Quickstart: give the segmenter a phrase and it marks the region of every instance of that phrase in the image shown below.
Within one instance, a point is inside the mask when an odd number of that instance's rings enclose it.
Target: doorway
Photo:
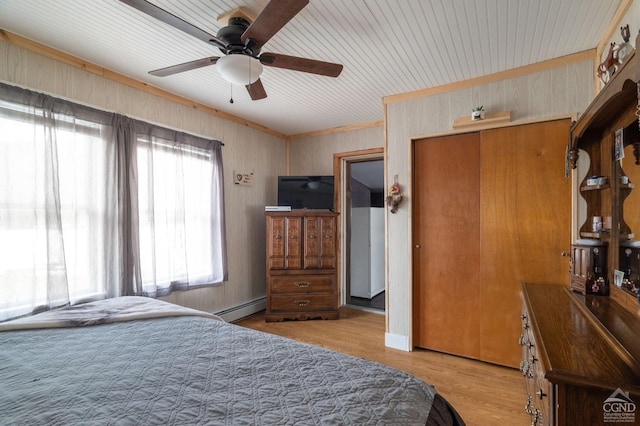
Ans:
[[[345,163],[345,206],[343,210],[346,216],[345,275],[345,288],[346,304],[350,305],[385,312],[385,253],[384,234],[385,230],[384,201],[384,160],[380,158],[350,159]]]

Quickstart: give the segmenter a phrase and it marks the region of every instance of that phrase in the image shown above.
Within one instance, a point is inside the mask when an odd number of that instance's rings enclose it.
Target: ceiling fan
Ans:
[[[146,0],[119,0],[122,2],[142,12],[219,48],[225,56],[213,56],[155,70],[148,72],[152,75],[162,77],[216,64],[223,78],[233,84],[240,84],[245,86],[252,100],[264,99],[268,96],[260,79],[263,65],[332,77],[336,77],[341,73],[343,65],[269,52],[261,53],[262,46],[308,4],[310,0],[271,0],[253,22],[249,22],[245,13],[229,18],[228,25],[220,29],[215,36],[200,29]]]

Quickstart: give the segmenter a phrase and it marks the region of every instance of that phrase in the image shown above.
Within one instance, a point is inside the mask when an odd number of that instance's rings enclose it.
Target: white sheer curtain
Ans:
[[[221,143],[138,123],[136,127],[136,147],[138,218],[138,228],[140,240],[140,279],[143,294],[152,296],[165,295],[174,290],[185,290],[199,286],[219,284],[227,279],[224,216],[218,213],[224,210],[223,183],[223,170],[221,158]]]
[[[119,275],[118,238],[117,192],[115,185],[115,145],[108,140],[110,129],[96,120],[89,121],[81,117],[93,115],[90,111],[74,111],[70,105],[33,92],[24,91],[19,103],[11,101],[5,90],[0,105],[0,209],[0,320],[87,299],[100,298],[116,294],[110,289],[114,274]]]
[[[199,138],[0,83],[0,321],[46,309],[87,300],[133,294],[154,296],[202,285],[214,285],[226,280],[226,246],[224,231],[224,208],[221,142]]]

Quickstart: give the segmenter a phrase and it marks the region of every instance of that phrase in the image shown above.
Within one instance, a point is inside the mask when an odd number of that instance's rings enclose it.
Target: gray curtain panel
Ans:
[[[102,111],[35,92],[0,83],[0,248],[0,321],[39,311],[89,300],[126,295],[156,296],[204,285],[215,285],[224,282],[227,276],[223,186],[222,143],[167,129],[117,114]]]

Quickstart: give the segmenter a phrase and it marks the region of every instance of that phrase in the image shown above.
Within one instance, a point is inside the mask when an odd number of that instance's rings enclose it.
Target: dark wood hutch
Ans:
[[[625,203],[640,182],[640,55],[632,52],[571,128],[567,156],[570,167],[575,170],[580,155],[587,154],[589,161],[588,171],[579,185],[579,193],[586,205],[586,220],[580,225],[578,238],[572,246],[568,285],[554,286],[524,283],[522,290],[522,360],[520,369],[524,377],[528,396],[524,408],[531,417],[532,424],[575,425],[640,424],[640,311],[635,289],[640,286],[640,246],[635,239],[634,231],[640,233],[640,205]],[[624,166],[616,158],[616,139],[619,135],[626,150]],[[624,283],[620,288],[614,284],[615,270],[624,273]],[[606,225],[602,228],[593,226],[593,216],[605,218]],[[640,34],[636,39],[636,46],[640,46]]]
[[[337,283],[337,220],[338,214],[330,211],[296,210],[289,212],[266,212],[266,259],[267,281],[267,306],[265,316],[266,322],[279,321],[290,319],[304,320],[311,319],[338,319],[339,293]]]
[[[640,138],[638,110],[640,89],[637,84],[640,80],[640,64],[634,51],[627,60],[617,71],[572,127],[568,152],[568,159],[572,169],[576,168],[580,150],[586,151],[590,161],[589,170],[580,185],[580,195],[586,202],[587,219],[581,226],[579,232],[581,238],[599,241],[607,253],[601,264],[603,277],[609,285],[614,282],[614,270],[621,269],[621,247],[633,247],[630,243],[635,237],[634,231],[625,220],[624,212],[625,200],[634,189],[634,182],[628,179],[628,171],[624,171],[619,161],[614,159],[617,134],[622,138],[624,147],[632,145],[636,167],[640,169]],[[635,277],[627,276],[626,289],[632,293],[638,280],[638,261],[633,266]],[[610,226],[606,226],[601,230],[592,229],[592,217],[610,218]],[[604,177],[606,181],[593,184],[589,181],[597,176]]]

